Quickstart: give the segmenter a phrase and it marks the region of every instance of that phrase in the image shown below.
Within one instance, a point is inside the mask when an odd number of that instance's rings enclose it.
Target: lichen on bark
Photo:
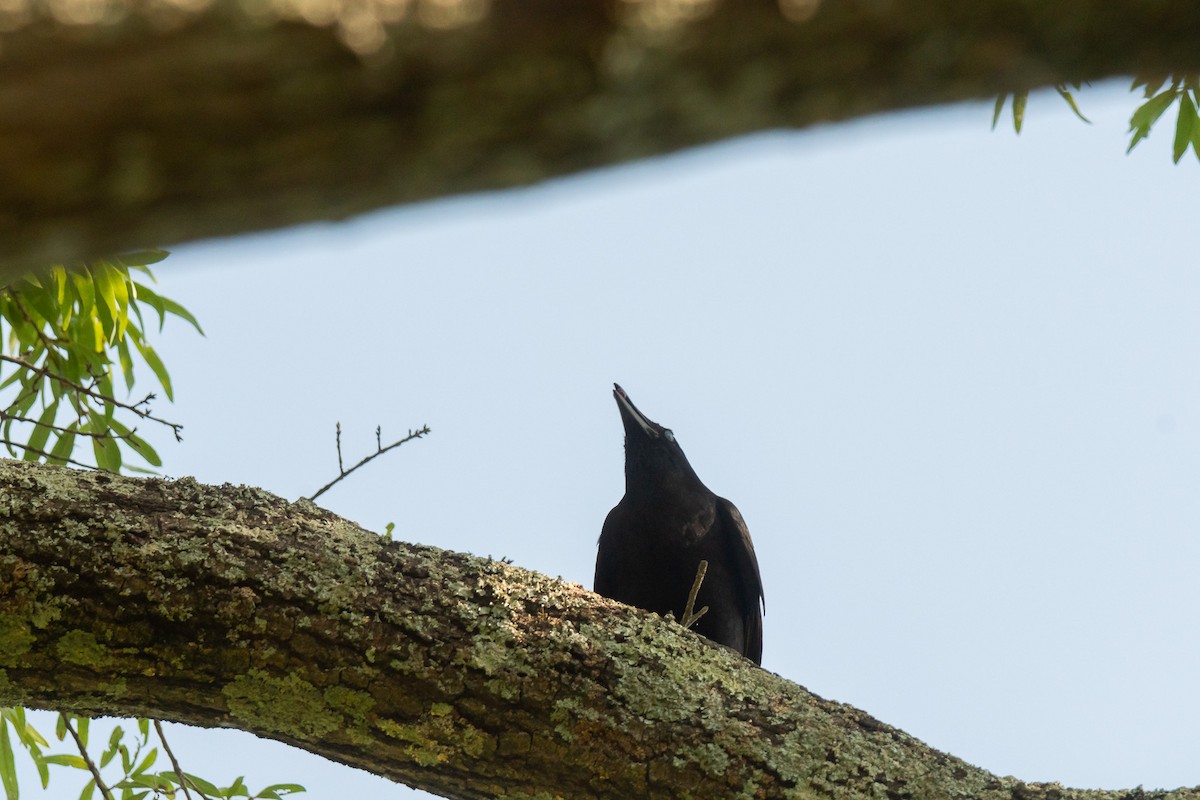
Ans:
[[[667,620],[602,599],[578,586],[487,559],[386,540],[305,502],[292,504],[255,488],[204,486],[190,480],[134,479],[0,460],[0,703],[67,709],[84,714],[142,715],[206,726],[237,726],[447,797],[746,798],[1068,798],[1114,800],[1126,793],[1087,792],[1000,778],[941,753],[851,707],[822,699]],[[1160,797],[1196,800],[1200,792],[1180,790]]]

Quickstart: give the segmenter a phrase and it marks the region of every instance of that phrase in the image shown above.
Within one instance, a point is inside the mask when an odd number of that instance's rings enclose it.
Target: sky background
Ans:
[[[1127,118],[1138,101],[1121,81],[1082,91],[1083,125],[1053,93],[1032,97],[1023,134],[990,129],[990,102],[875,118],[796,133],[773,133],[531,188],[391,210],[350,221],[178,248],[159,268],[160,290],[196,313],[208,335],[169,325],[158,346],[173,375],[178,402],[157,410],[185,425],[183,445],[160,441],[167,475],[261,486],[290,499],[312,493],[337,473],[333,426],[340,420],[348,463],[372,450],[377,424],[387,441],[427,423],[433,434],[376,461],[321,498],[322,505],[375,531],[394,521],[398,538],[495,557],[590,587],[600,523],[623,492],[623,432],[610,388],[618,380],[647,416],[673,429],[702,480],[741,509],[757,547],[766,593],[764,666],[825,697],[857,706],[939,748],[1003,776],[1109,789],[1200,784],[1200,626],[1200,275],[1195,256],[1197,161],[1170,164],[1172,114],[1127,158]],[[239,733],[170,728],[185,769],[225,782],[244,773],[252,789],[277,781],[306,783],[312,799],[425,797],[394,783]],[[45,796],[74,797],[83,781],[60,773]]]

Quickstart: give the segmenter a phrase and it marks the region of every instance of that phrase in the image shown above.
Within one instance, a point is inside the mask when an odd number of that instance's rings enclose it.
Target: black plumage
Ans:
[[[679,618],[684,611],[700,560],[708,561],[707,573],[694,606],[709,609],[692,627],[702,635],[761,663],[763,594],[757,558],[745,523],[734,504],[710,491],[695,474],[672,432],[642,415],[618,384],[613,387],[625,431],[625,497],[609,512],[601,531],[594,586],[595,592],[630,605]]]

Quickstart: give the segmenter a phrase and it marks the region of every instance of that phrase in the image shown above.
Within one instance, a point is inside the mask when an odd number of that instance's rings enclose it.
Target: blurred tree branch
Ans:
[[[943,0],[372,0],[18,0],[0,7],[0,268],[21,270],[143,247],[344,217],[388,205],[520,185],[770,128],[795,128],[882,112],[1119,75],[1195,72],[1200,65],[1200,5],[1169,0],[1011,0],[968,3]]]

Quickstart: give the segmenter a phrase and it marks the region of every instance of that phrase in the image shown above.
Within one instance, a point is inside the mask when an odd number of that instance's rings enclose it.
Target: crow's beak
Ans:
[[[639,430],[646,436],[652,439],[657,439],[660,435],[660,427],[644,416],[636,407],[629,398],[627,394],[618,384],[614,383],[614,397],[617,402],[622,419],[627,435]]]

